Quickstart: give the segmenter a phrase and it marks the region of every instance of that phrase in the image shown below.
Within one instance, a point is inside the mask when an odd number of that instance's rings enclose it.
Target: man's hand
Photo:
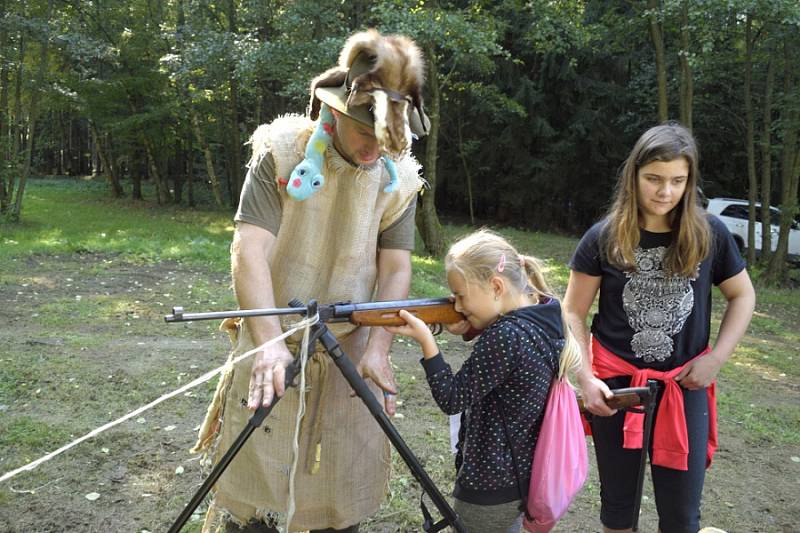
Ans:
[[[397,402],[396,398],[397,390],[396,381],[391,366],[388,354],[368,349],[364,354],[357,367],[357,371],[362,377],[370,379],[383,390],[384,400],[384,405],[386,412],[389,416],[393,416],[396,412]]]
[[[683,388],[690,390],[704,389],[711,385],[714,381],[723,363],[713,351],[703,356],[698,357],[686,364],[682,371],[674,378]]]
[[[579,384],[584,402],[584,406],[587,411],[598,416],[609,416],[613,415],[618,411],[608,406],[606,400],[612,398],[613,394],[605,382],[593,376],[587,379],[579,379]]]
[[[259,352],[255,356],[252,368],[248,400],[248,406],[249,410],[255,410],[260,406],[269,406],[273,400],[274,394],[281,398],[285,391],[285,369],[294,359],[283,341],[280,341]]]

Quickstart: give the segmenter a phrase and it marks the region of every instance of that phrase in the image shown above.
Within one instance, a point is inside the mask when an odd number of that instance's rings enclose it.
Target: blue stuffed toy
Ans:
[[[305,159],[295,167],[286,185],[287,192],[294,200],[305,200],[322,187],[325,181],[322,171],[324,159],[324,154],[330,143],[334,125],[334,118],[328,106],[323,104],[320,110],[319,124],[309,139],[305,152]],[[390,183],[384,188],[384,192],[390,193],[397,189],[398,178],[395,162],[383,155],[382,157],[390,178]]]

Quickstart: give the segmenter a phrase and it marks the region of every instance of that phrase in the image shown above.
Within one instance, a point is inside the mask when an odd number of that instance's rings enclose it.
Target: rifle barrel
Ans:
[[[240,317],[263,316],[288,315],[293,314],[306,315],[306,307],[296,308],[272,308],[245,310],[211,312],[185,313],[182,307],[173,307],[173,314],[164,316],[165,322],[179,322],[190,321],[211,320]]]
[[[352,303],[346,302],[324,305],[319,305],[321,319],[330,322],[347,322],[354,311],[369,311],[395,309],[452,304],[450,298],[444,297],[442,298],[435,298],[400,300],[360,303]],[[288,315],[294,314],[299,315],[306,315],[307,307],[271,308],[212,312],[186,313],[182,307],[173,307],[173,313],[164,317],[166,322],[178,322],[220,319],[242,317]]]

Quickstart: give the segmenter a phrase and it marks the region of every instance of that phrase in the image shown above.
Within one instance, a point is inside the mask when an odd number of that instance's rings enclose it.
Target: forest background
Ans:
[[[691,127],[700,144],[704,194],[750,199],[752,220],[756,219],[755,201],[782,207],[782,234],[775,257],[763,255],[764,281],[786,281],[786,234],[798,210],[800,99],[797,80],[800,61],[800,6],[795,0],[556,0],[444,1],[98,0],[0,0],[0,211],[11,222],[24,216],[25,180],[36,175],[106,176],[110,195],[141,200],[151,183],[155,202],[235,209],[244,178],[249,135],[257,126],[281,114],[306,110],[309,80],[334,64],[344,39],[353,31],[372,27],[413,36],[429,61],[425,105],[432,122],[430,134],[414,146],[431,188],[422,197],[417,223],[428,254],[439,255],[445,245],[438,216],[579,235],[607,208],[619,166],[636,138],[648,127],[671,118]]]
[[[482,224],[497,226],[526,252],[542,256],[559,292],[570,274],[566,265],[580,234],[606,210],[620,163],[645,128],[671,118],[691,127],[700,144],[704,194],[748,199],[754,221],[757,200],[782,207],[779,253],[747,257],[758,286],[758,307],[748,333],[720,377],[721,446],[704,495],[704,523],[732,531],[787,532],[797,530],[800,453],[800,391],[797,358],[800,269],[789,267],[785,238],[798,206],[800,102],[800,4],[795,0],[554,0],[461,2],[205,0],[0,0],[0,324],[0,472],[9,472],[222,364],[230,344],[214,323],[163,326],[163,314],[175,303],[199,310],[234,308],[228,256],[233,214],[244,178],[250,132],[279,115],[306,110],[309,79],[333,65],[347,35],[367,27],[411,35],[424,50],[429,66],[424,105],[432,121],[431,134],[413,145],[431,187],[421,198],[417,222],[421,237],[414,255],[413,295],[421,297],[447,294],[439,254],[452,238]],[[208,383],[0,487],[0,531],[165,531],[208,473],[188,451],[215,384]],[[447,422],[430,400],[415,346],[396,338],[393,351],[403,404],[394,422],[442,491],[453,485]],[[419,531],[418,487],[395,453],[390,493],[381,511],[364,526],[368,531]],[[594,467],[589,482],[558,530],[588,531],[597,526],[599,490]],[[456,366],[468,356],[468,347],[446,334],[439,340]],[[647,482],[642,518],[643,532],[656,530],[653,495]],[[724,303],[716,296],[714,332]],[[200,511],[187,528],[199,531]]]

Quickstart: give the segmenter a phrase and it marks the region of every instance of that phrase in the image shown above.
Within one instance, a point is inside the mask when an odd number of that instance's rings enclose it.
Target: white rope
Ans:
[[[299,388],[298,410],[296,416],[294,436],[292,444],[293,454],[293,462],[291,466],[289,480],[289,492],[286,523],[286,533],[290,531],[289,526],[296,510],[295,493],[295,479],[299,457],[299,437],[301,421],[305,414],[306,380],[306,367],[308,355],[308,344],[310,327],[314,323],[308,323],[305,327],[303,339],[300,354],[300,360],[301,366]],[[320,317],[316,314],[313,318],[315,323]]]
[[[234,365],[255,353],[271,345],[292,335],[301,329],[305,328],[307,333],[309,326],[318,320],[318,316],[306,318],[293,325],[284,333],[241,355],[221,366],[204,374],[193,381],[172,392],[165,394],[152,402],[96,429],[60,448],[28,464],[0,476],[0,483],[9,479],[24,471],[31,471],[43,463],[57,456],[75,446],[108,430],[146,411],[167,400],[208,381],[228,367]]]

